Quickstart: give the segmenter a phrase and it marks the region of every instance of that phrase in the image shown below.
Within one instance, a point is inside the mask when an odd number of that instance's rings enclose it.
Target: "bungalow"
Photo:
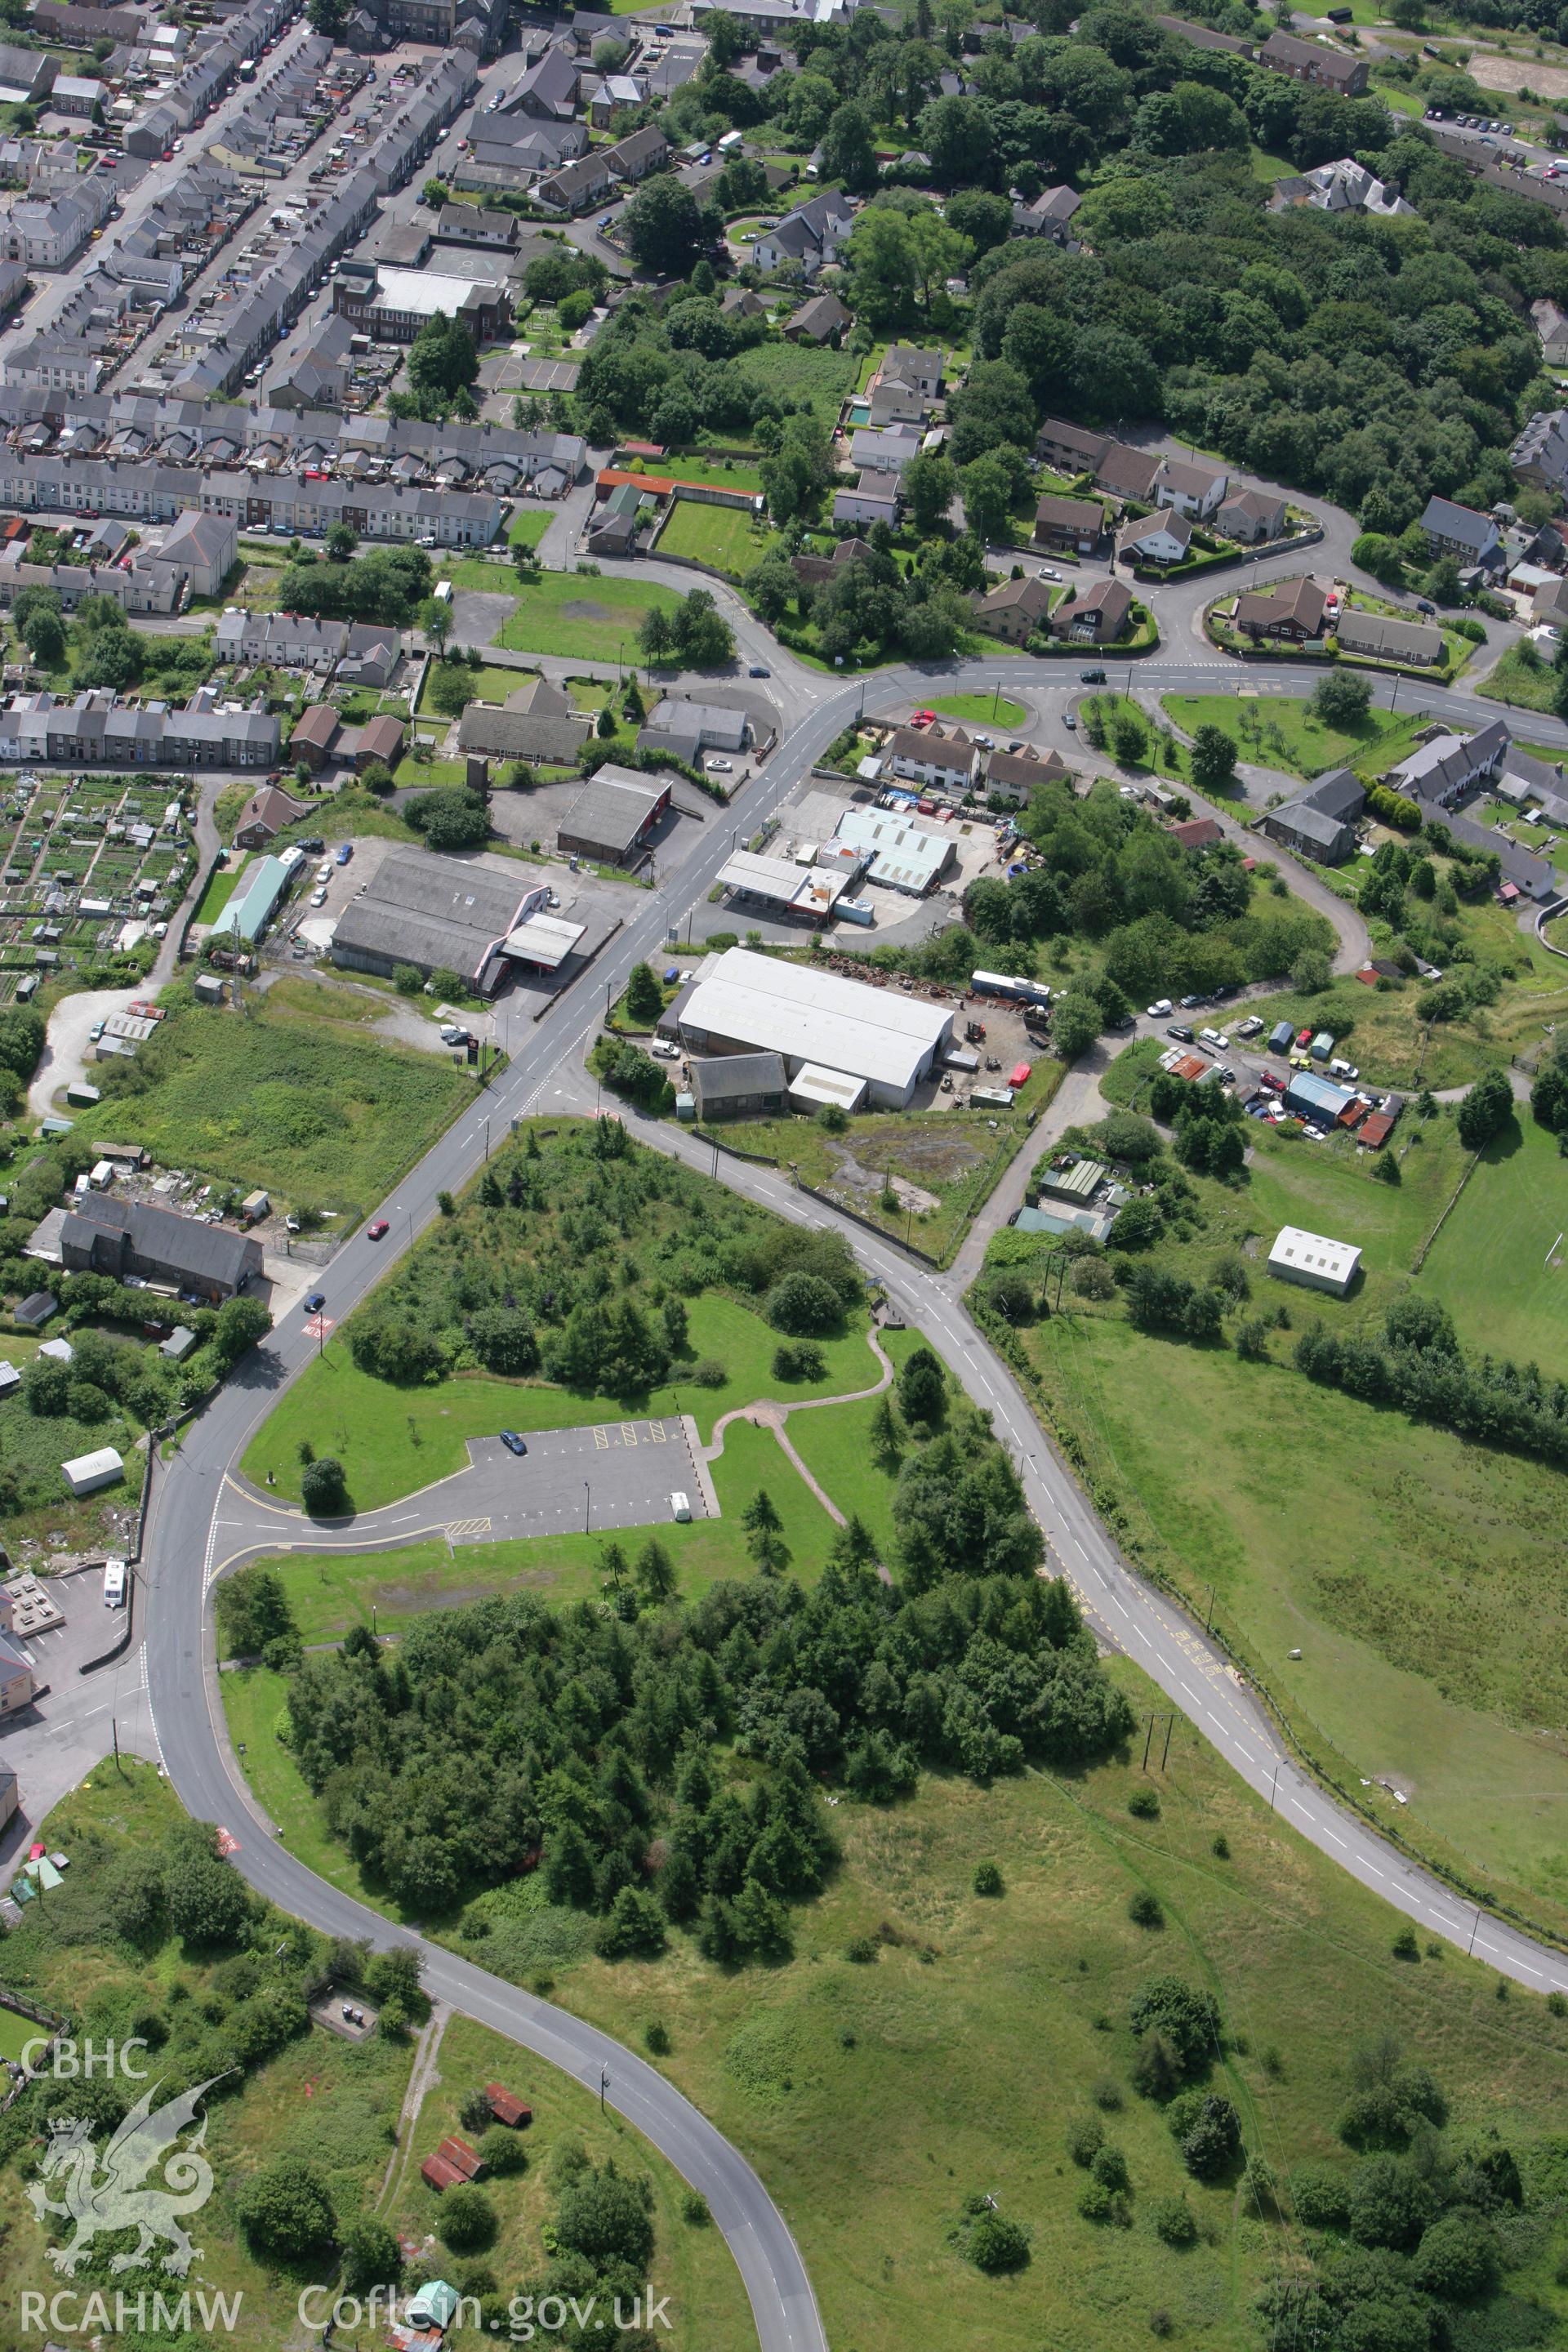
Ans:
[[[1105,533],[1105,513],[1101,502],[1046,494],[1038,501],[1033,534],[1036,543],[1087,556],[1098,551]]]
[[[1321,634],[1326,610],[1326,593],[1310,576],[1279,585],[1268,593],[1243,593],[1236,599],[1235,627],[1256,644],[1264,636],[1300,645]]]
[[[901,476],[906,467],[921,453],[921,435],[909,425],[896,425],[880,430],[862,429],[852,433],[849,455],[853,465],[864,472]]]
[[[1225,537],[1249,546],[1279,538],[1285,530],[1288,510],[1286,499],[1279,494],[1254,488],[1238,488],[1229,492],[1215,510],[1214,518],[1216,530]]]
[[[1190,551],[1193,525],[1184,514],[1163,510],[1124,526],[1116,541],[1116,562],[1135,565],[1170,566],[1184,561]]]
[[[338,713],[329,705],[308,707],[295,725],[289,743],[291,755],[312,771],[319,772],[331,758],[339,737],[341,723]]]
[[[308,813],[307,805],[276,786],[261,786],[243,809],[233,837],[236,846],[245,850],[266,849],[283,828],[300,820]]]
[[[754,290],[745,286],[731,286],[724,291],[721,303],[721,313],[725,318],[743,320],[766,317],[766,307]]]
[[[1121,581],[1110,579],[1095,583],[1081,594],[1071,589],[1053,617],[1052,633],[1059,638],[1109,646],[1121,637],[1128,624],[1133,600],[1130,590]]]
[[[1049,584],[1035,576],[1006,580],[984,593],[975,593],[970,600],[977,626],[1013,644],[1023,645],[1036,632],[1048,625],[1051,594]]]
[[[1426,667],[1443,661],[1446,646],[1441,628],[1430,623],[1411,621],[1346,608],[1341,614],[1337,634],[1341,651],[1375,658],[1387,658],[1409,665]]]
[[[1188,854],[1196,855],[1218,845],[1225,839],[1222,829],[1215,818],[1204,816],[1177,823],[1168,828],[1170,838]]]
[[[974,744],[960,727],[944,733],[937,728],[920,729],[902,727],[895,729],[886,749],[892,773],[904,780],[962,793],[969,788],[975,761]]]

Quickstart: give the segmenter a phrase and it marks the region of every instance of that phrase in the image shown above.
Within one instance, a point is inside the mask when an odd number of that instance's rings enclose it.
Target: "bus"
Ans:
[[[1052,992],[1047,984],[1031,979],[975,970],[971,976],[970,987],[973,993],[996,996],[1017,1003],[1048,1007]]]

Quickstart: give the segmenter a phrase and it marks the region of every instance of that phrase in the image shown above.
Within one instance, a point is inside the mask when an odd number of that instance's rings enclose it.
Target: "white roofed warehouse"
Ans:
[[[808,1064],[865,1082],[873,1107],[907,1108],[921,1080],[931,1075],[952,1035],[952,1010],[891,988],[880,988],[736,947],[708,961],[700,980],[679,1009],[680,1038],[691,1054],[774,1053],[782,1057],[792,1081]]]
[[[1278,1234],[1268,1258],[1268,1268],[1271,1276],[1341,1297],[1346,1296],[1361,1265],[1361,1248],[1288,1225]]]

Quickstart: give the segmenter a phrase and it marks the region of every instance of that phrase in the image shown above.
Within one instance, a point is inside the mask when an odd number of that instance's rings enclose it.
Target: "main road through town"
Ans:
[[[259,1893],[329,1934],[415,1944],[429,1993],[500,2031],[604,2095],[706,2197],[746,2283],[763,2352],[825,2352],[826,2338],[807,2274],[787,2223],[751,2166],[658,2072],[606,2035],[377,1915],[323,1881],[286,1851],[246,1789],[224,1727],[205,1601],[214,1568],[225,1559],[226,1474],[280,1392],[306,1366],[318,1345],[296,1314],[248,1357],[154,1476],[140,1577],[148,1686],[160,1751],[175,1790],[192,1814],[224,1824],[237,1840],[237,1864]],[[1568,1958],[1468,1906],[1417,1867],[1300,1770],[1266,1712],[1198,1628],[1132,1572],[1046,1437],[1010,1373],[967,1316],[957,1282],[921,1266],[891,1244],[843,1223],[864,1267],[937,1349],[1015,1456],[1058,1570],[1069,1576],[1098,1633],[1136,1661],[1233,1767],[1292,1826],[1427,1933],[1444,1937],[1536,1991],[1568,1988]],[[591,976],[552,1005],[523,1048],[382,1204],[392,1231],[377,1244],[361,1228],[331,1262],[326,1316],[340,1322],[438,1212],[437,1194],[465,1184],[515,1118],[533,1110],[590,1108],[581,1066],[604,984],[619,991],[633,962],[659,956],[689,909],[703,903],[740,830],[750,835],[793,793],[862,702],[892,709],[952,684],[956,669],[888,671],[841,688],[814,676],[808,691],[791,692],[795,666],[775,649],[775,688],[794,720],[732,816],[715,814],[706,837],[613,941]],[[1073,671],[1050,662],[997,658],[962,665],[963,688],[1068,692]],[[713,1172],[794,1222],[833,1222],[773,1172],[726,1159]],[[1215,687],[1218,664],[1178,656],[1136,665],[1135,683],[1151,688]],[[644,1121],[647,1143],[707,1167],[710,1155],[690,1136]],[[1414,697],[1434,718],[1475,719],[1473,699],[1421,687]],[[1248,686],[1297,685],[1300,674],[1285,666],[1248,667]],[[1568,728],[1535,719],[1531,734],[1568,745]]]

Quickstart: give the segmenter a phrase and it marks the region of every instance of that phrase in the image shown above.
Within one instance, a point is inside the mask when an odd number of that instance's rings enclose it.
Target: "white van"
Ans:
[[[692,1516],[689,1496],[683,1492],[674,1492],[670,1497],[672,1519],[682,1523],[690,1521]]]
[[[110,1609],[117,1609],[124,1605],[126,1596],[127,1565],[123,1559],[111,1558],[107,1560],[104,1572],[103,1593],[104,1605]]]
[[[1211,1027],[1203,1027],[1199,1033],[1199,1042],[1211,1049],[1217,1049],[1221,1043],[1219,1034]]]

